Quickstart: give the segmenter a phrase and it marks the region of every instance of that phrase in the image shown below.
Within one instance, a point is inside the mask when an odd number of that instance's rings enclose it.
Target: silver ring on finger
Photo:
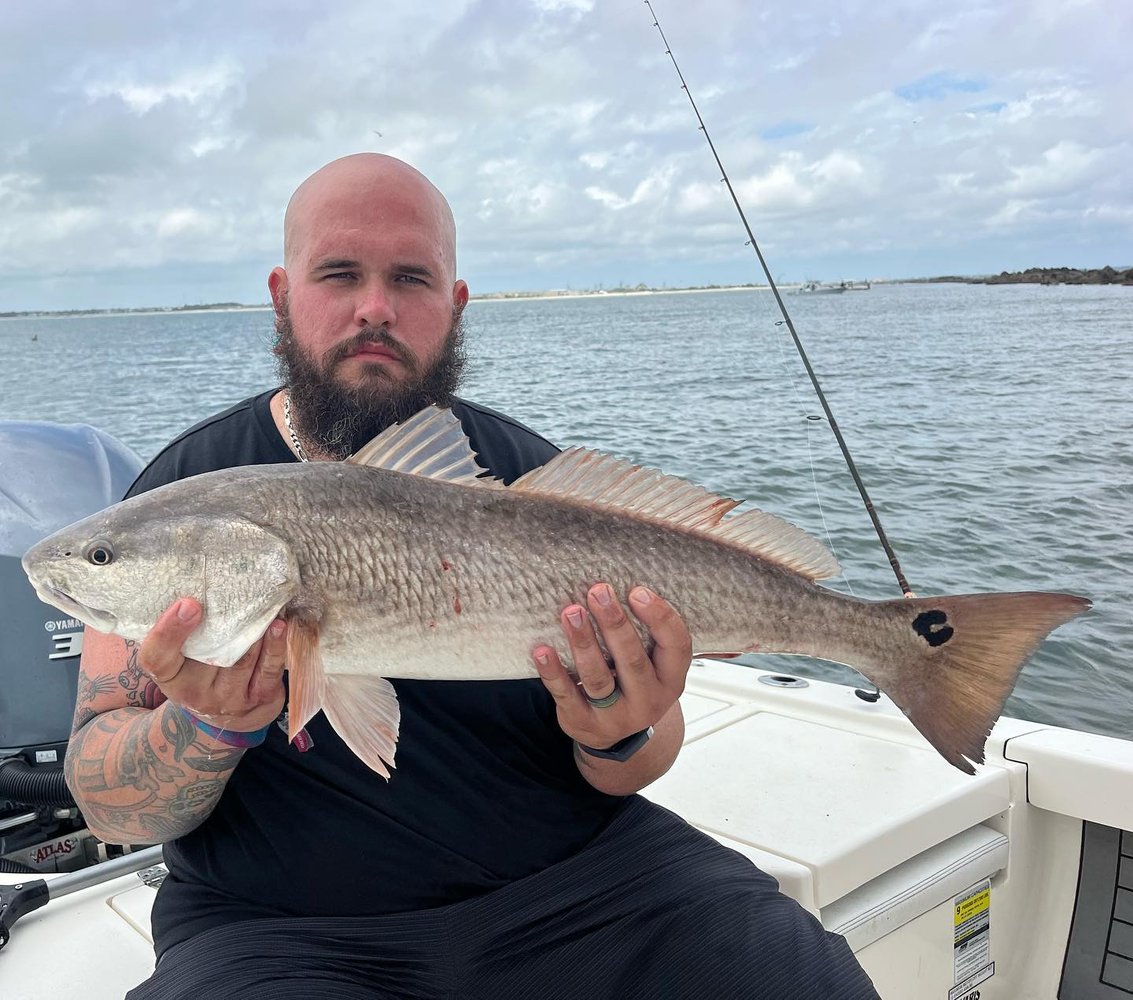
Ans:
[[[606,708],[615,704],[620,698],[622,693],[619,685],[615,677],[614,682],[614,686],[611,692],[605,696],[600,698],[595,698],[584,692],[586,699],[590,705],[596,708]]]

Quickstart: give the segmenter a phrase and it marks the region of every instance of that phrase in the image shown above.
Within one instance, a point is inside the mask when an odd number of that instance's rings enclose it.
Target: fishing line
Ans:
[[[789,331],[857,488],[903,594],[909,598],[913,593],[902,571],[896,554],[889,542],[872,501],[857,468],[783,300],[707,128],[657,17],[650,0],[644,0],[665,47],[665,52],[669,55],[686,94],[721,174],[721,181],[725,184],[749,238],[744,245],[750,245],[757,256],[786,326]]]
[[[777,335],[773,340],[776,346],[780,370],[793,395],[800,414],[805,422],[807,452],[814,493],[823,530],[829,548],[838,556],[838,548],[833,539],[825,514],[825,510],[817,477],[812,438],[815,423],[820,422],[822,418],[810,412],[810,408],[805,405],[795,379],[795,370],[788,362],[788,356],[781,337]],[[838,561],[842,567],[841,578],[845,583],[850,596],[857,596],[842,560]],[[783,320],[774,323],[777,330],[783,326]]]
[[[822,418],[807,415],[807,431],[806,440],[811,473],[819,514],[829,547],[836,552],[837,550],[833,542],[828,524],[826,519],[818,482],[811,438],[813,422]],[[851,596],[857,596],[849,577],[843,565],[841,575]]]

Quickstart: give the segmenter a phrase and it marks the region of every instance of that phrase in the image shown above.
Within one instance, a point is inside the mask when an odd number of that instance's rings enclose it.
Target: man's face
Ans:
[[[404,420],[431,404],[450,406],[466,363],[462,314],[453,310],[447,334],[435,358],[420,359],[382,329],[367,328],[318,356],[308,351],[294,328],[285,298],[276,325],[278,339],[275,351],[279,376],[289,387],[296,422],[305,438],[333,458],[345,459],[387,427]],[[374,365],[362,380],[341,377],[342,361],[362,350],[390,354],[398,359],[399,378],[389,378],[383,365]]]
[[[401,170],[377,179],[362,165],[349,162],[303,189],[289,210],[287,267],[273,271],[269,281],[276,310],[280,372],[290,388],[298,429],[323,451],[344,458],[380,430],[431,403],[446,403],[455,389],[464,364],[459,316],[467,299],[467,286],[454,279],[454,254],[451,218],[435,190]]]

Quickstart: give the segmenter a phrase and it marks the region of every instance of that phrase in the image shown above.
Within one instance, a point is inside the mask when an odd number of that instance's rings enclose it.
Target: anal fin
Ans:
[[[323,708],[328,719],[337,733],[362,762],[388,780],[393,766],[400,720],[400,712],[395,691],[391,683],[384,678],[365,675],[337,674],[327,677]]]

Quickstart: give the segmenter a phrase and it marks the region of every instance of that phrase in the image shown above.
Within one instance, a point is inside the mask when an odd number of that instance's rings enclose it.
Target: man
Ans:
[[[634,794],[672,765],[684,734],[679,701],[692,652],[688,632],[674,608],[641,586],[623,598],[600,583],[561,616],[578,684],[548,645],[531,650],[540,681],[396,681],[404,747],[388,785],[354,757],[319,714],[290,745],[278,721],[287,703],[283,623],[278,620],[233,668],[220,669],[182,657],[180,646],[200,621],[201,607],[187,598],[172,606],[140,645],[89,632],[85,645],[67,778],[93,832],[112,842],[165,842],[169,873],[152,910],[158,968],[130,998],[434,997],[587,997],[684,996],[875,997],[849,951],[747,861]],[[392,157],[359,153],[328,164],[297,188],[285,215],[284,264],[269,275],[284,388],[263,393],[197,425],[159,454],[131,489],[137,493],[188,475],[239,465],[345,458],[383,428],[432,403],[452,406],[485,467],[508,482],[556,454],[551,444],[506,417],[453,396],[463,364],[461,318],[469,290],[456,276],[455,227],[445,198],[419,172]],[[653,650],[644,650],[629,614],[650,630]],[[606,663],[591,617],[614,661]]]

